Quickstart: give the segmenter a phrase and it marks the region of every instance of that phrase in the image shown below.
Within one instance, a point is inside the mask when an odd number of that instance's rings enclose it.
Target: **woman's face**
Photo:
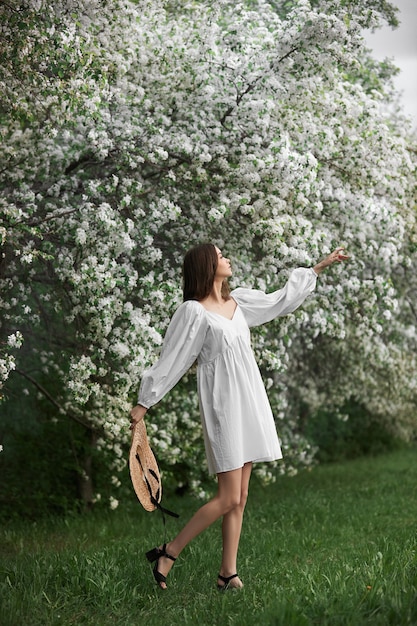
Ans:
[[[215,247],[218,257],[218,263],[215,275],[215,278],[219,278],[223,279],[231,276],[232,274],[231,264],[228,258],[224,257],[220,249]]]

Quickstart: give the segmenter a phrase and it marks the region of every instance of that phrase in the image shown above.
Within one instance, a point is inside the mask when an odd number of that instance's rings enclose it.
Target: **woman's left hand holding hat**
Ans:
[[[137,404],[130,412],[130,430],[133,430],[138,422],[143,419],[147,411],[147,409],[141,405]]]

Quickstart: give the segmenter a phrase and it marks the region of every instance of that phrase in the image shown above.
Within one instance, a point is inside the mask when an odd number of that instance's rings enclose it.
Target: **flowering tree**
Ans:
[[[322,406],[341,407],[352,396],[405,433],[414,429],[415,393],[408,374],[415,361],[403,356],[416,342],[410,294],[415,241],[413,159],[406,120],[385,110],[384,103],[392,97],[392,66],[374,62],[364,47],[361,30],[395,18],[391,6],[382,0],[298,2],[198,2],[60,1],[52,3],[33,1],[3,5],[2,123],[1,212],[2,258],[0,268],[2,320],[1,374],[6,398],[9,372],[27,382],[28,393],[41,392],[56,408],[59,419],[72,419],[82,424],[112,470],[115,490],[125,463],[123,444],[128,443],[128,411],[135,399],[142,371],[154,361],[170,316],[181,299],[180,271],[182,257],[188,246],[207,239],[222,247],[233,261],[234,282],[269,290],[282,285],[291,267],[312,264],[337,244],[345,245],[353,257],[349,269],[334,268],[321,278],[316,294],[296,314],[256,330],[253,339],[287,451],[287,468],[312,456],[307,443],[296,434],[301,403],[311,412]],[[148,428],[161,463],[181,477],[183,469],[198,489],[202,447],[192,373],[148,417]],[[94,498],[90,469],[86,463],[83,498]],[[395,375],[395,395],[383,382]]]

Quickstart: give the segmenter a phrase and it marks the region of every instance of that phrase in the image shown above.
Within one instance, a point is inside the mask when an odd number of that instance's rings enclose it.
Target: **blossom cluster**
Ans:
[[[38,354],[38,371],[53,373],[60,384],[56,402],[61,408],[60,418],[74,416],[99,435],[96,446],[107,459],[116,493],[129,439],[128,418],[144,369],[154,362],[170,317],[181,300],[181,260],[188,246],[208,239],[222,247],[233,262],[233,283],[269,290],[282,286],[292,267],[312,265],[337,245],[344,245],[352,257],[348,267],[334,267],[320,277],[316,294],[295,314],[254,331],[254,348],[267,381],[290,472],[312,461],[315,452],[298,433],[300,405],[313,413],[323,406],[340,407],[353,396],[407,438],[415,431],[416,395],[415,377],[416,317],[412,302],[416,290],[415,157],[407,121],[399,110],[389,111],[384,104],[392,97],[393,67],[373,61],[360,32],[393,16],[389,7],[367,0],[351,3],[300,0],[289,10],[275,10],[267,0],[178,3],[121,0],[108,4],[93,0],[47,2],[36,0],[2,27],[4,39],[14,44],[5,66],[7,122],[1,132],[1,167],[0,280],[2,333],[0,377],[4,385],[16,362],[25,370],[25,355],[18,350],[23,336],[32,354]],[[188,378],[148,415],[149,433],[164,470],[200,490],[202,445],[196,397]],[[262,477],[272,479],[271,471],[261,467]]]

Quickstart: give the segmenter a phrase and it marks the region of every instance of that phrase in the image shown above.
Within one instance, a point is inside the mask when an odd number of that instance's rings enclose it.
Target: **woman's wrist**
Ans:
[[[130,424],[131,424],[130,428],[133,429],[139,421],[143,419],[147,411],[147,408],[139,404],[138,403],[130,412]]]
[[[318,275],[323,271],[324,267],[322,264],[322,262],[320,262],[312,268],[314,272]]]

